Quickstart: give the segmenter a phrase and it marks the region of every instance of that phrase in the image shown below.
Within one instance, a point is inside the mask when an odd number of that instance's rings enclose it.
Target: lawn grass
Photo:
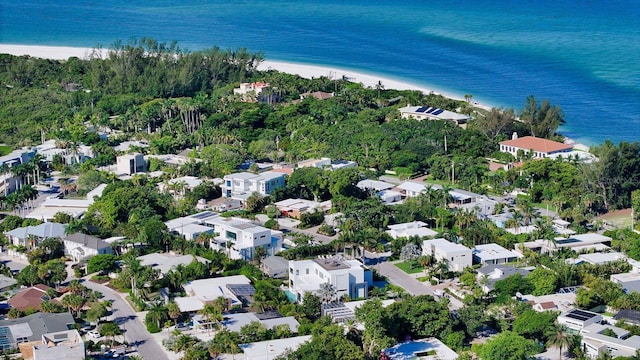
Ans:
[[[0,145],[0,156],[3,156],[9,154],[12,150],[13,149],[9,146],[5,145]]]
[[[412,274],[419,273],[423,271],[423,268],[415,261],[410,262],[406,261],[398,263],[394,264],[406,273],[408,274]]]

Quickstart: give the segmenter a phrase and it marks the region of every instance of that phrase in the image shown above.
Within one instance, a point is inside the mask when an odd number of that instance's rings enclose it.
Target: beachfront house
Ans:
[[[442,120],[455,122],[457,124],[463,124],[472,118],[467,115],[454,112],[427,105],[428,106],[407,106],[399,109],[401,117],[404,119],[412,118],[418,120]]]
[[[542,138],[533,137],[533,136],[518,137],[517,133],[514,133],[511,140],[504,141],[500,142],[500,151],[508,153],[517,158],[520,151],[524,156],[532,152],[532,158],[538,159],[547,158],[554,154],[566,152],[570,152],[574,149],[572,145],[562,143]]]

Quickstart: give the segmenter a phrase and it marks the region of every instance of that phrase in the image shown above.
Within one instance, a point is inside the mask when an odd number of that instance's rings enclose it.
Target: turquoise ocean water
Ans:
[[[568,123],[560,129],[565,135],[589,144],[601,143],[608,138],[614,141],[640,141],[640,0],[541,0],[537,1],[487,0],[384,1],[378,0],[326,1],[242,0],[231,1],[97,0],[0,0],[0,43],[55,46],[108,47],[117,39],[126,40],[132,37],[152,37],[160,41],[177,40],[183,49],[197,50],[215,45],[234,48],[241,47],[263,51],[267,59],[336,66],[408,81],[458,95],[472,94],[477,101],[519,109],[529,94],[563,107]]]

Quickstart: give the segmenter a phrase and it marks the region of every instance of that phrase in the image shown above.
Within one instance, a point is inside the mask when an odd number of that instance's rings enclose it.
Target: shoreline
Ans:
[[[346,77],[350,82],[361,83],[366,87],[374,88],[380,81],[386,89],[407,90],[417,90],[427,94],[432,93],[456,100],[465,101],[460,96],[404,81],[395,79],[387,75],[382,75],[324,65],[319,65],[273,60],[263,60],[256,69],[263,71],[272,70],[297,75],[306,78],[315,78],[320,77],[339,78]],[[77,57],[81,59],[88,59],[94,48],[55,46],[40,46],[9,44],[0,44],[0,55],[5,53],[18,56],[28,55],[34,57],[56,60],[66,60],[70,57]],[[473,106],[484,109],[489,111],[493,106],[473,101]],[[579,145],[584,149],[589,147],[565,136],[565,142]],[[104,55],[107,49],[103,49],[100,55]]]
[[[273,70],[296,75],[306,78],[317,78],[323,76],[331,78],[340,78],[344,77],[348,80],[357,83],[361,83],[366,87],[374,88],[380,81],[385,89],[408,90],[417,90],[427,94],[432,93],[456,100],[466,101],[459,96],[432,88],[392,78],[388,75],[368,74],[361,71],[329,66],[274,60],[264,60],[256,68],[261,71]],[[70,57],[77,57],[81,59],[87,59],[94,49],[90,48],[55,46],[40,46],[5,44],[0,44],[0,52],[18,56],[27,55],[34,57],[56,60],[66,60]],[[490,105],[473,101],[473,106],[487,110],[491,110]]]

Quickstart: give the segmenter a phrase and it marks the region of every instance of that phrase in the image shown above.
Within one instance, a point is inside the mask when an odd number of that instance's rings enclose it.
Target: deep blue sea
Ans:
[[[132,37],[152,37],[160,41],[177,40],[182,48],[196,50],[216,45],[226,48],[244,47],[262,51],[268,59],[334,66],[370,73],[377,73],[459,95],[472,94],[475,100],[494,105],[521,109],[526,97],[532,95],[563,107],[567,124],[560,129],[563,134],[588,144],[598,144],[608,138],[614,141],[640,141],[640,0],[443,0],[427,1],[335,0],[313,1],[255,0],[183,1],[153,0],[126,1],[122,0],[0,0],[0,43],[92,47],[98,45],[109,47],[116,39],[127,40]]]

